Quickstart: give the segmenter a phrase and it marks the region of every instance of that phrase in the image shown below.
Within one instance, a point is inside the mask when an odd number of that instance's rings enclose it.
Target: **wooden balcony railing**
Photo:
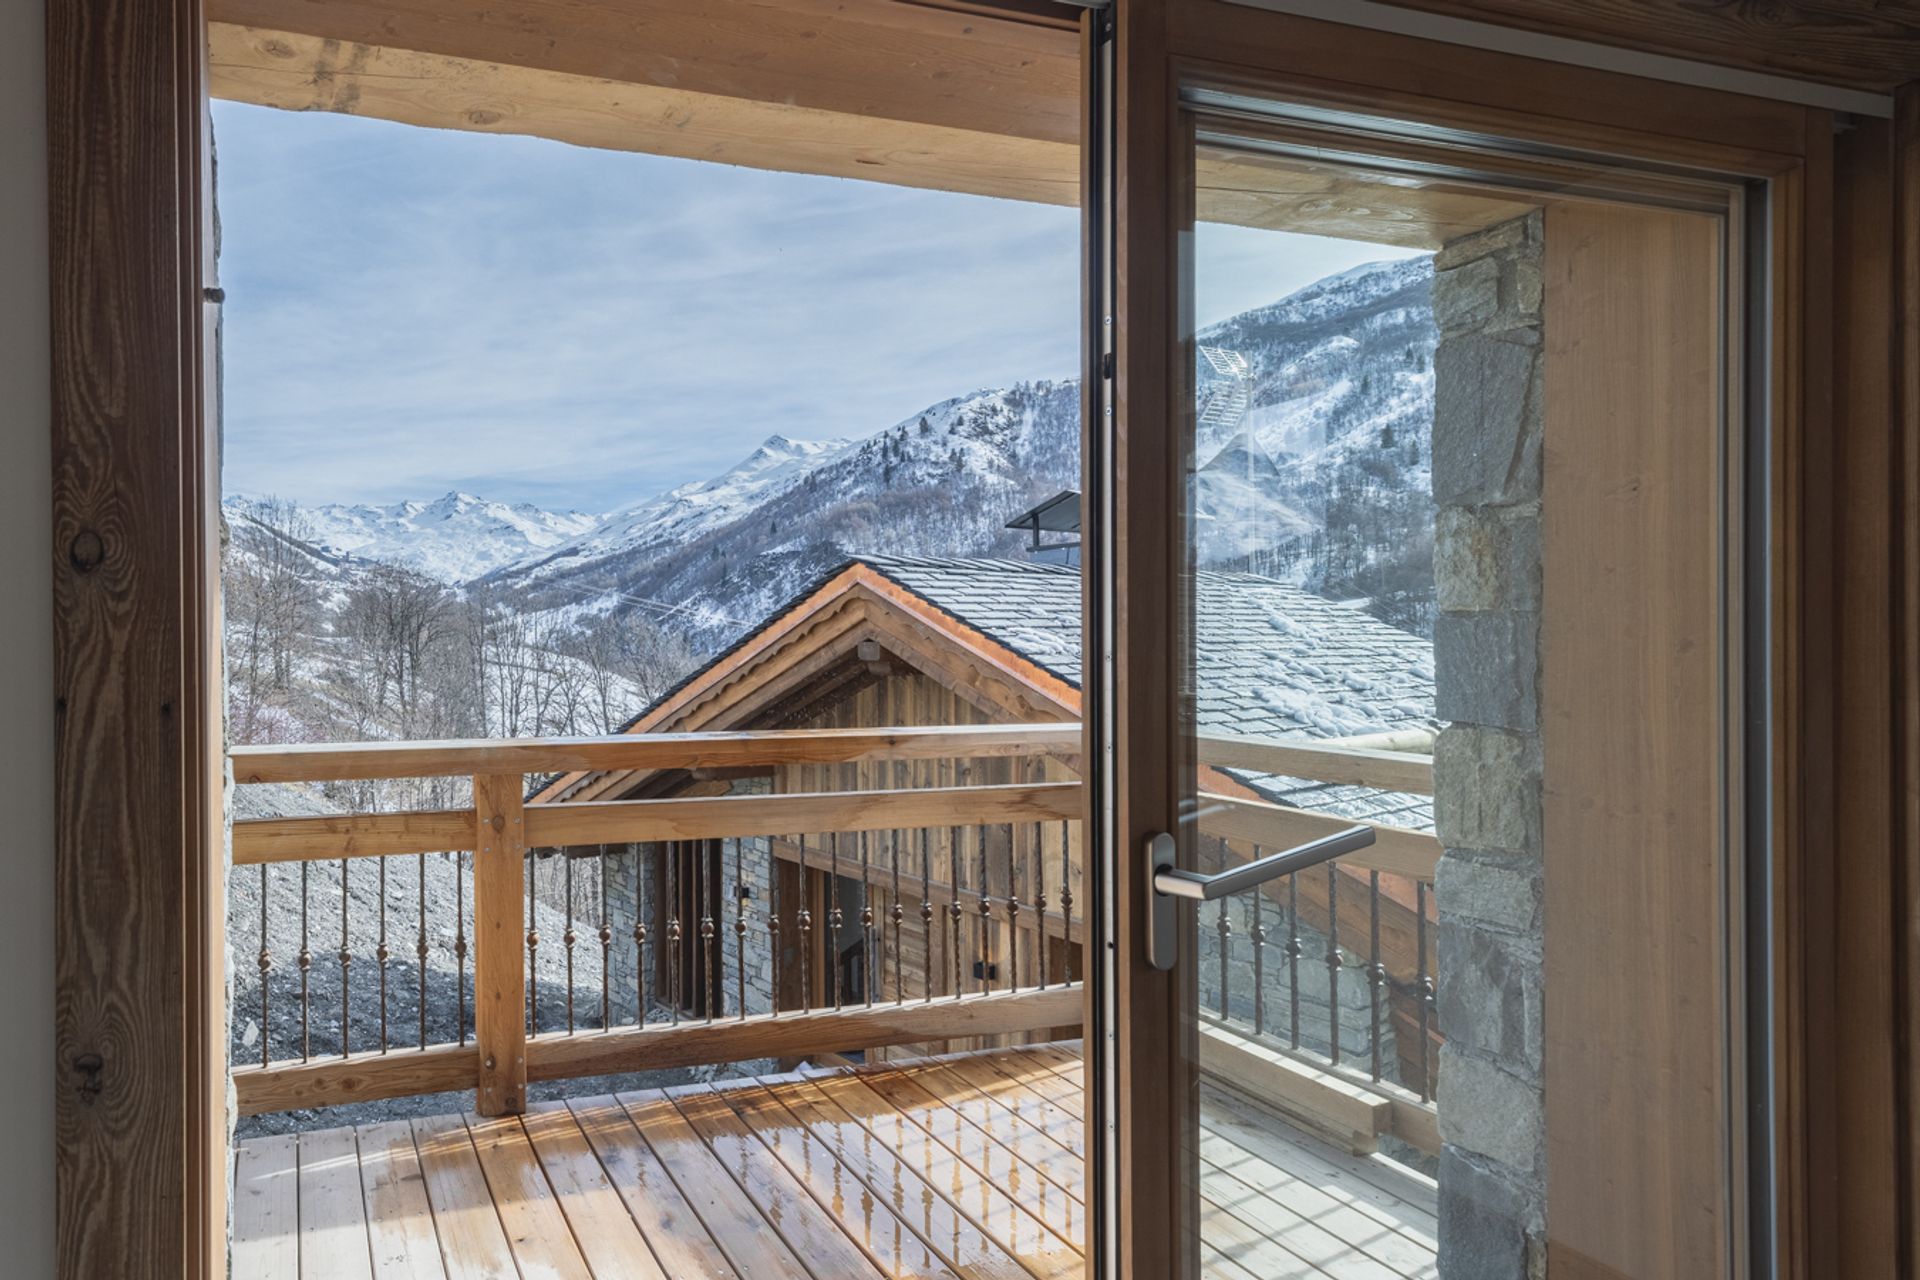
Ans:
[[[1085,936],[1074,912],[1080,789],[1077,780],[526,805],[531,779],[568,770],[746,769],[882,761],[1070,761],[1081,748],[1077,724],[628,736],[588,739],[243,747],[231,754],[237,784],[471,776],[472,805],[444,810],[261,818],[234,822],[232,863],[260,869],[259,1059],[232,1072],[242,1114],[472,1088],[482,1115],[519,1112],[532,1081],[1078,1027],[1081,1001],[1070,955],[1047,941]],[[289,958],[267,924],[276,888],[269,875],[299,866],[298,996],[299,1054],[275,1058],[272,971]],[[388,932],[394,859],[414,859],[418,880],[414,1027],[395,1034],[389,967],[409,941]],[[314,1049],[314,972],[331,967],[314,946],[310,868],[322,864],[338,901],[338,1005],[325,1049]],[[428,857],[453,858],[453,946],[456,1010],[451,1031],[429,973],[428,897]],[[358,981],[377,985],[378,1027],[355,1027],[356,902],[371,882],[378,887],[376,970]],[[748,997],[748,950],[764,949],[774,972],[755,975],[760,1008]],[[540,962],[564,954],[564,982],[549,982]],[[629,1018],[616,1017],[615,985],[633,1001]],[[594,996],[577,1009],[578,977]],[[906,951],[915,952],[915,982],[907,981]]]
[[[1082,1020],[1077,949],[1084,942],[1078,724],[632,735],[602,738],[241,747],[231,753],[238,785],[470,778],[471,804],[434,810],[258,818],[234,822],[231,860],[259,902],[258,1044],[232,1073],[242,1114],[474,1088],[482,1115],[521,1111],[529,1083],[604,1074],[1074,1030]],[[1321,1131],[1393,1133],[1430,1146],[1434,970],[1429,919],[1438,843],[1427,833],[1377,824],[1373,847],[1221,905],[1202,925],[1202,1005],[1219,1034],[1209,1041],[1222,1074],[1266,1071],[1282,1057],[1293,1074],[1260,1087],[1295,1092]],[[1232,794],[1231,769],[1413,795],[1432,793],[1431,759],[1408,753],[1276,740],[1203,738],[1200,762],[1214,771],[1197,813],[1203,855],[1224,866],[1337,830],[1351,821]],[[560,772],[633,769],[731,781],[788,766],[863,766],[901,785],[801,792],[707,794],[528,805],[534,779]],[[377,1016],[356,1016],[353,991],[377,993]],[[1341,1077],[1384,1090],[1353,1097]],[[1352,981],[1367,993],[1355,1015]]]

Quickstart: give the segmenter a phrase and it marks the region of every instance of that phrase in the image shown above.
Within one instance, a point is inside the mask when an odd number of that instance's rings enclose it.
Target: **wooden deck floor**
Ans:
[[[1082,1275],[1085,1240],[1079,1058],[1059,1047],[1047,1046],[862,1069],[800,1074],[540,1104],[519,1120],[452,1116],[244,1140],[237,1149],[232,1272],[235,1279],[574,1277],[584,1280],[967,1277],[1001,1280],[1064,1280]],[[1203,1202],[1208,1276],[1224,1280],[1401,1280],[1434,1276],[1435,1211],[1433,1183],[1323,1147],[1230,1095],[1210,1093],[1203,1109]]]

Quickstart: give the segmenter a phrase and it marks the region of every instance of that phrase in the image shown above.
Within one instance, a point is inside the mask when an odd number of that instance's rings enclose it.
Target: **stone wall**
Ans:
[[[651,1020],[670,1019],[671,1009],[662,998],[657,966],[665,964],[666,922],[655,901],[657,859],[667,856],[666,845],[611,846],[606,856],[610,926],[613,934],[609,970],[614,1025],[633,1024],[640,990],[648,992]],[[740,965],[746,968],[746,1011],[751,1014],[770,1012],[773,1000],[773,957],[765,920],[770,891],[770,848],[766,838],[719,841],[721,899],[715,906],[715,951],[723,978],[720,1007],[728,1016],[738,1012]],[[636,920],[645,920],[649,933],[641,975],[642,954],[633,937]],[[744,906],[745,933],[736,929],[736,905],[741,884],[749,891]],[[681,922],[690,935],[698,934],[699,920]]]
[[[1447,723],[1435,748],[1437,834],[1445,849],[1436,875],[1439,1025],[1447,1036],[1440,1067],[1438,1114],[1441,1128],[1439,1266],[1443,1280],[1536,1280],[1545,1273],[1540,686],[1542,403],[1542,220],[1534,214],[1449,243],[1436,257],[1432,307],[1438,328],[1432,481],[1436,506],[1436,675],[1438,716]]]

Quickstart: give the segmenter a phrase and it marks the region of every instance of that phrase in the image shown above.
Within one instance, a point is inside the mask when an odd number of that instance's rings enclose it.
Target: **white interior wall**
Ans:
[[[0,5],[0,283],[0,547],[0,685],[0,775],[9,781],[9,820],[0,844],[0,1028],[0,1073],[17,1105],[9,1108],[7,1140],[0,1145],[0,1239],[6,1242],[1,1272],[14,1280],[40,1280],[54,1276],[53,811],[53,686],[50,519],[51,488],[43,0],[5,0]]]

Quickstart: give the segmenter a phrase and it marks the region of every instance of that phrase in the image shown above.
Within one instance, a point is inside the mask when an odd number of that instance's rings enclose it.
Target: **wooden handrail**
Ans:
[[[1082,743],[1078,722],[867,729],[814,729],[641,734],[594,737],[456,740],[240,746],[229,751],[236,783],[349,781],[484,774],[539,774],[605,770],[725,768],[757,765],[850,763],[859,761],[1015,757],[1079,753]]]
[[[1434,792],[1433,757],[1411,753],[1253,736],[1201,735],[1198,740],[1200,764],[1209,766],[1244,769],[1329,783],[1351,785],[1396,792],[1430,795]]]
[[[1070,820],[1080,817],[1081,783],[1063,782],[890,790],[734,796],[538,805],[525,808],[525,844],[538,848],[582,845],[1007,824],[1011,822]],[[236,820],[233,825],[232,849],[234,865],[472,850],[476,841],[475,810],[456,810]]]
[[[1270,852],[1328,835],[1355,825],[1353,820],[1251,800],[1201,793],[1197,814],[1201,834],[1251,842]],[[1362,870],[1375,870],[1431,883],[1443,848],[1432,834],[1376,823],[1365,823],[1375,831],[1375,844],[1339,858],[1339,865]]]

